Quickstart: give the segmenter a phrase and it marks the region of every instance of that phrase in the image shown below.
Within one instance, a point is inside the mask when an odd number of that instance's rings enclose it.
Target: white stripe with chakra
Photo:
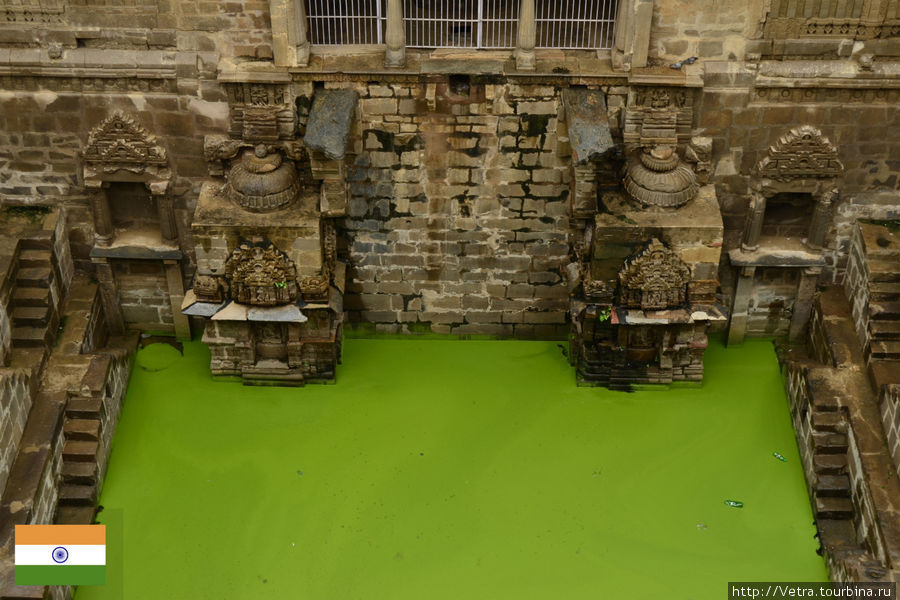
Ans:
[[[15,545],[15,565],[106,565],[106,545]],[[61,547],[65,552],[54,552]]]

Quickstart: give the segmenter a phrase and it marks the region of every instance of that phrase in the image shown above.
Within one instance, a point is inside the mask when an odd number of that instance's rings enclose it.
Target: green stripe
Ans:
[[[15,565],[15,585],[105,585],[105,565]]]

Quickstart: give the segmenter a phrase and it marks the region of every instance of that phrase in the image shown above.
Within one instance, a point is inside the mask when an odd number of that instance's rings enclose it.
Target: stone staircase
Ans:
[[[18,349],[43,349],[53,342],[58,324],[58,313],[54,304],[54,296],[51,290],[58,285],[52,262],[49,237],[33,237],[21,239],[17,265],[15,283],[11,305],[12,337],[12,347]]]
[[[900,264],[895,261],[881,260],[877,257],[867,256],[869,309],[868,334],[869,343],[866,348],[866,358],[870,361],[874,359],[883,360],[900,361]],[[900,370],[900,362],[895,365]]]

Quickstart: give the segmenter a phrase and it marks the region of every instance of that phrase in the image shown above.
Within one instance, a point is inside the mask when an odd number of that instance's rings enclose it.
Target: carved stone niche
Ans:
[[[687,294],[687,286],[691,278],[689,268],[676,254],[654,237],[647,248],[637,256],[627,261],[619,274],[619,292],[618,305],[624,308],[639,308],[643,310],[663,310],[669,308],[682,307],[686,304]]]
[[[806,233],[805,245],[814,251],[821,250],[828,229],[831,206],[838,193],[838,178],[843,174],[843,167],[836,149],[826,137],[815,127],[804,125],[792,129],[771,146],[754,169],[755,178],[751,182],[752,194],[741,247],[744,252],[752,252],[758,248],[766,219],[767,206],[780,195],[808,196],[812,208],[808,214],[801,217],[810,223]]]
[[[233,300],[242,304],[257,306],[276,306],[296,302],[299,298],[299,290],[297,282],[297,271],[292,261],[273,245],[257,245],[244,242],[235,249],[225,264],[225,279],[229,283]]]
[[[113,212],[107,192],[111,183],[143,183],[154,198],[159,218],[160,233],[163,241],[174,241],[177,237],[174,212],[171,199],[167,195],[171,179],[165,148],[158,144],[156,139],[132,119],[119,111],[107,118],[91,131],[83,155],[83,174],[86,188],[94,191],[91,198],[94,220],[96,246],[106,247],[111,243],[115,235]]]

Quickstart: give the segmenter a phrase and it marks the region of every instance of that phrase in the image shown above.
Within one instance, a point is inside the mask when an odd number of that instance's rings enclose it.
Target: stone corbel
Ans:
[[[622,0],[618,10],[614,43],[612,50],[612,64],[615,70],[626,71],[647,66],[650,37],[650,32],[653,10],[653,0]]]

